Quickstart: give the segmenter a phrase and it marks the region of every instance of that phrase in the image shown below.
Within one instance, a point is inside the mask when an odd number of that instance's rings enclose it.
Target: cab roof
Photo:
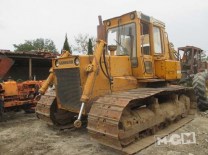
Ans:
[[[165,27],[165,23],[151,16],[149,16],[145,14],[140,11],[134,11],[127,13],[120,16],[119,16],[105,20],[104,22],[114,19],[118,18],[122,18],[124,16],[134,14],[136,18],[138,18],[149,23],[152,23],[153,25],[157,25],[161,27]]]

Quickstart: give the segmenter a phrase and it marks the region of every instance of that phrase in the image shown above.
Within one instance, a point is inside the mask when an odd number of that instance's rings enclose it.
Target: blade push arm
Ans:
[[[82,103],[77,120],[74,122],[74,126],[77,128],[81,127],[82,123],[81,120],[81,116],[84,109],[85,103],[87,103],[90,99],[93,91],[93,87],[98,73],[99,67],[99,62],[102,55],[102,53],[106,44],[103,40],[101,40],[97,42],[96,47],[94,54],[94,59],[93,57],[92,65],[93,69],[92,70],[88,75],[84,88],[83,93],[81,97],[81,101]]]

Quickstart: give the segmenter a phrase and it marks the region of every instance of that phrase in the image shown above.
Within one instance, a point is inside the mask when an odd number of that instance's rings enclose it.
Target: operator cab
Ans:
[[[111,50],[111,55],[120,56],[129,56],[131,63],[131,68],[134,76],[138,79],[176,79],[180,77],[179,73],[180,69],[176,61],[174,62],[167,62],[171,59],[170,56],[170,50],[168,38],[167,34],[165,31],[165,24],[162,22],[146,15],[140,12],[135,11],[124,15],[103,21],[106,29],[106,39],[108,45],[113,45],[117,47],[114,53]],[[166,76],[166,71],[159,71],[165,64],[171,71],[174,69],[174,75]],[[110,53],[110,51],[107,52]]]

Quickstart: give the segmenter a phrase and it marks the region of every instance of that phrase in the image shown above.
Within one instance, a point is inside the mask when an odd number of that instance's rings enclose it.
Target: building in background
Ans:
[[[47,78],[51,64],[52,61],[51,60],[59,55],[58,53],[46,52],[33,51],[27,52],[12,52],[8,50],[0,50],[0,55],[5,56],[12,59],[14,62],[13,66],[12,66],[3,79],[4,80],[9,78],[10,77],[14,80],[22,80],[22,81],[35,79],[38,80],[44,80]]]

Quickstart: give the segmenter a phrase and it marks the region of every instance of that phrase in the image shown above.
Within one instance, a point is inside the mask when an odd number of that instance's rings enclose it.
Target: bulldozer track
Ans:
[[[47,122],[48,125],[53,125],[54,123],[52,118],[50,114],[51,114],[51,106],[56,97],[54,95],[50,94],[46,94],[40,97],[42,98],[38,101],[36,108],[36,114],[38,118],[46,122]]]
[[[100,97],[93,103],[88,116],[88,123],[87,127],[89,132],[92,137],[98,141],[103,144],[124,152],[128,154],[132,154],[137,152],[141,150],[155,142],[154,133],[166,135],[174,131],[193,119],[189,115],[185,117],[181,115],[174,119],[172,122],[168,121],[163,122],[161,119],[156,120],[152,119],[153,117],[148,118],[149,116],[145,114],[150,112],[146,109],[149,109],[144,106],[147,101],[153,98],[164,97],[164,96],[169,97],[174,94],[180,95],[185,94],[190,97],[189,91],[193,93],[193,89],[180,86],[171,86],[163,88],[141,88],[130,90],[124,92],[120,92],[114,93]],[[45,121],[48,125],[60,130],[65,129],[72,129],[73,127],[72,121],[68,121],[70,117],[73,120],[73,115],[66,117],[65,113],[57,112],[57,109],[54,109],[54,104],[53,104],[56,99],[55,94],[46,93],[46,94],[42,96],[37,105],[36,110],[37,117]],[[124,114],[131,105],[135,106],[136,105],[138,106],[134,109],[141,109],[141,113],[139,114],[141,118],[146,118],[139,122],[135,119],[130,129],[125,130],[121,130],[121,123]],[[144,124],[149,121],[150,126]],[[134,113],[134,110],[130,112],[130,113]],[[69,114],[71,112],[66,112]],[[125,114],[128,116],[130,114]]]
[[[56,129],[62,130],[65,129],[69,129],[74,128],[73,124],[74,114],[70,113],[70,112],[63,110],[57,108],[56,101],[56,96],[54,91],[50,91],[52,92],[47,92],[43,95],[41,97],[37,104],[36,109],[36,116],[40,119],[44,121],[50,126],[51,126]]]
[[[152,134],[156,131],[156,127],[160,128],[167,125],[165,123],[158,125],[157,121],[149,120],[152,124],[152,129],[146,129],[145,126],[140,125],[140,128],[137,123],[129,130],[123,131],[125,130],[120,130],[122,113],[123,114],[126,108],[134,103],[131,102],[142,100],[158,95],[166,95],[174,93],[178,94],[179,93],[184,93],[191,89],[179,86],[170,86],[172,87],[160,88],[140,88],[124,92],[116,93],[111,94],[113,95],[108,95],[101,97],[93,103],[92,107],[88,115],[88,130],[91,136],[98,141],[103,144],[109,146],[127,153],[132,154],[139,151],[144,148],[154,143],[154,137],[148,136]],[[164,132],[160,132],[160,134],[167,134],[173,131],[192,120],[189,116],[185,118],[180,120],[175,124],[173,123],[170,129],[165,129]],[[133,145],[139,145],[136,147]],[[147,137],[149,138],[144,138],[142,137]],[[138,140],[142,138],[144,139]]]
[[[56,99],[56,95],[54,91],[47,91],[44,95],[43,94],[37,104],[36,108],[35,112],[36,110],[36,116],[40,119],[44,121],[50,126],[54,125],[56,122],[53,117],[52,114],[56,112],[55,111],[53,107],[53,104]]]

